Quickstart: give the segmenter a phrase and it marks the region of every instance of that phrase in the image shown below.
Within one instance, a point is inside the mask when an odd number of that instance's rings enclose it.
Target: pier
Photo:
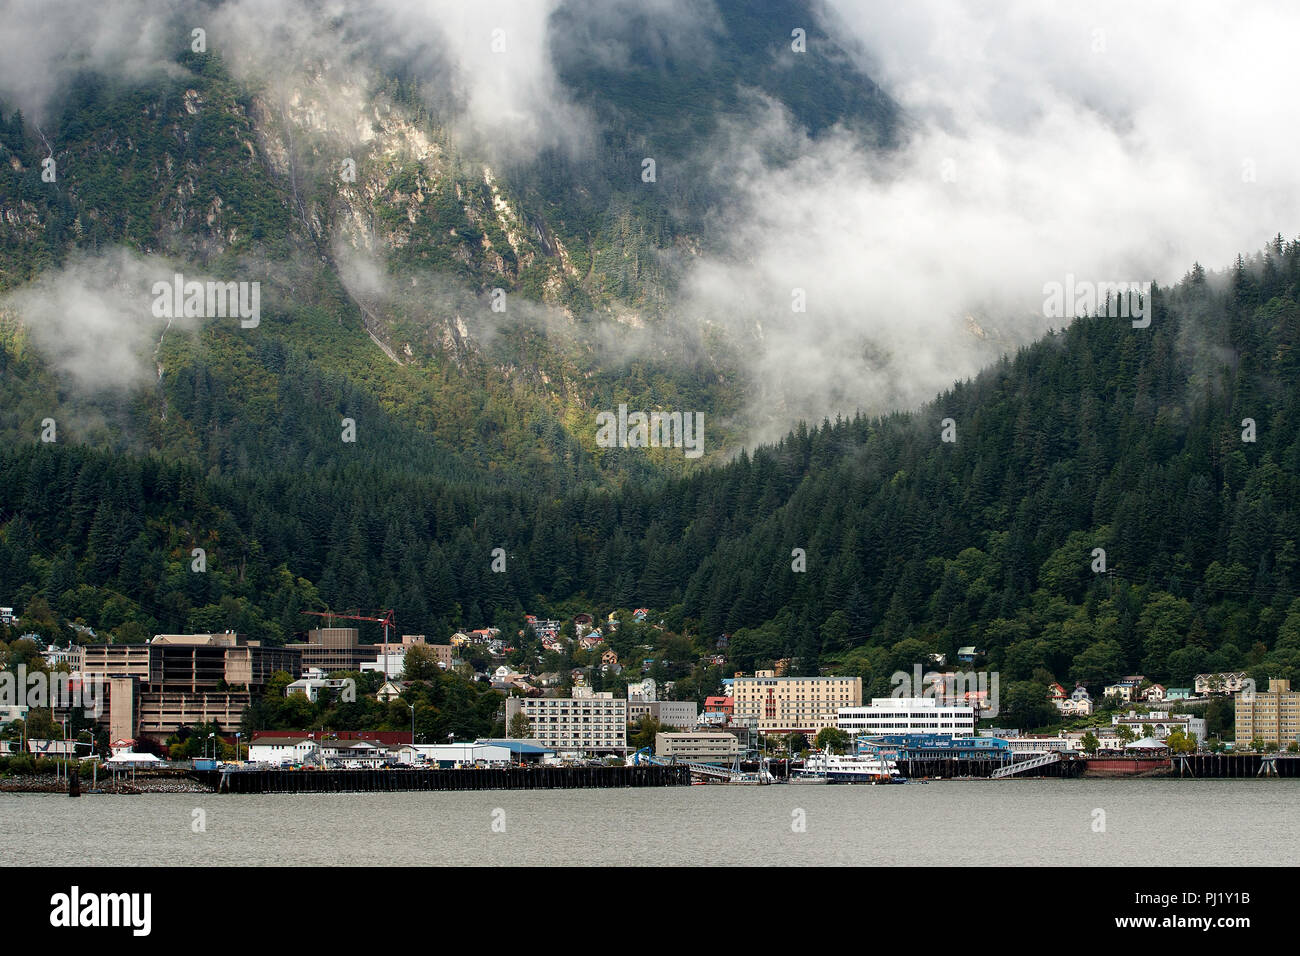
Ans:
[[[1174,755],[1171,762],[1173,773],[1181,777],[1212,778],[1253,778],[1276,777],[1291,778],[1300,777],[1300,755],[1275,753],[1271,754],[1247,753],[1198,753]]]
[[[244,770],[197,770],[190,773],[191,777],[218,793],[316,793],[619,788],[686,786],[691,785],[691,769],[684,766],[596,767],[555,767],[541,766],[497,768],[447,769]]]
[[[1045,755],[1033,755],[1011,763],[997,758],[913,757],[896,758],[897,767],[902,774],[910,779],[962,778],[1043,777],[1067,778],[1080,776],[1084,770],[1084,760],[1064,758],[1058,755],[1053,759],[1036,759]]]

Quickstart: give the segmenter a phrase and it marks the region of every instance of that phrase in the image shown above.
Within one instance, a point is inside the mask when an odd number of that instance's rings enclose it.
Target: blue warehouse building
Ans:
[[[1005,739],[994,737],[956,736],[945,734],[897,734],[881,736],[861,737],[857,740],[859,754],[898,760],[937,760],[948,759],[1009,761],[1013,758],[1010,747]]]

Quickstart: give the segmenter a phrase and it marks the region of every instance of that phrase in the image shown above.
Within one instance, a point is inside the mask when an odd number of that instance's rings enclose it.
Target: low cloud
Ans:
[[[161,72],[182,73],[175,59],[191,49],[193,31],[201,28],[206,52],[219,53],[239,78],[270,90],[281,103],[300,96],[310,77],[327,77],[342,90],[382,85],[389,76],[420,82],[428,105],[471,147],[498,161],[525,161],[542,148],[583,149],[591,134],[588,119],[561,87],[552,62],[548,23],[560,0],[382,0],[360,5],[337,0],[225,0],[173,0],[169,3],[129,0],[111,4],[87,4],[74,0],[0,0],[0,97],[46,123],[57,95],[71,77],[84,69],[135,82]],[[365,129],[364,96],[334,95],[330,101],[310,104],[331,114],[315,118],[337,129]]]
[[[42,356],[74,386],[88,394],[145,386],[157,378],[152,356],[163,334],[179,334],[194,329],[197,320],[180,318],[172,320],[154,317],[152,287],[155,282],[171,282],[176,269],[160,257],[145,257],[120,249],[101,256],[76,256],[62,267],[44,272],[34,280],[0,299],[0,310],[16,315]]]
[[[180,73],[180,68],[172,62],[183,41],[170,22],[174,9],[144,0],[122,0],[109,4],[90,4],[67,0],[36,2],[29,0],[2,0],[0,10],[0,100],[8,100],[8,108],[21,107],[33,121],[47,124],[55,97],[71,77],[85,70],[133,82],[165,72]]]
[[[725,326],[744,350],[754,391],[755,438],[773,438],[797,419],[912,406],[1065,320],[1043,317],[1043,285],[1073,275],[1085,281],[1177,281],[1196,260],[1220,268],[1275,234],[1300,235],[1300,128],[1291,119],[1290,47],[1300,31],[1300,8],[1259,3],[1103,3],[1055,7],[1018,0],[954,5],[936,0],[895,3],[816,0],[817,22],[836,44],[832,59],[844,69],[844,51],[902,107],[901,147],[886,153],[844,128],[810,138],[784,107],[754,92],[747,109],[724,119],[706,154],[722,199],[711,219],[704,254],[687,260],[673,319],[694,343],[709,326]],[[459,142],[503,161],[525,161],[547,147],[589,148],[593,122],[557,77],[555,58],[597,45],[596,62],[617,69],[641,41],[651,59],[707,58],[723,38],[712,3],[662,0],[633,7],[622,2],[587,13],[572,0],[487,0],[480,2],[246,0],[100,4],[0,0],[0,97],[39,117],[70,72],[88,67],[131,78],[166,69],[199,26],[239,76],[291,98],[319,75],[340,95],[320,101],[335,127],[362,136],[371,118],[361,115],[372,87],[385,74],[418,80],[430,106],[456,131]],[[439,313],[479,317],[478,335],[489,341],[498,324],[473,294],[431,277]],[[53,336],[70,369],[92,381],[109,374]],[[383,292],[388,277],[358,265],[348,284],[363,295]],[[541,307],[517,310],[512,297],[509,316],[559,329],[568,319]],[[598,353],[623,353],[633,336],[596,334]],[[74,269],[71,288],[99,292]],[[807,58],[824,55],[812,30]],[[780,37],[803,24],[773,24]]]
[[[819,7],[823,25],[901,105],[906,125],[901,149],[884,155],[842,130],[811,140],[778,105],[758,98],[747,115],[733,119],[716,144],[716,177],[732,195],[716,226],[727,251],[698,260],[689,270],[682,314],[730,325],[749,339],[760,438],[773,438],[797,418],[915,406],[996,357],[1064,322],[1043,317],[1043,284],[1073,275],[1091,281],[1177,281],[1196,260],[1219,268],[1276,234],[1300,234],[1300,128],[1282,119],[1290,114],[1290,40],[1300,29],[1300,11],[1260,5],[1090,5],[1085,8],[1022,3],[961,5],[923,1],[905,4],[834,2]],[[806,313],[793,309],[794,289],[805,290]]]

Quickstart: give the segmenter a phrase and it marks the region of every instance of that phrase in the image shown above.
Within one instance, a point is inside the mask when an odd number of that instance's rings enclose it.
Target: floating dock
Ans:
[[[434,769],[248,770],[195,770],[189,776],[219,793],[315,793],[623,788],[686,786],[691,785],[691,772],[688,766],[597,767],[538,767],[517,768]]]

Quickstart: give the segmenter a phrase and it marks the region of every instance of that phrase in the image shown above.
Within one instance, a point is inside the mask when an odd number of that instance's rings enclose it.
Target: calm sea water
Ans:
[[[896,787],[790,786],[558,791],[244,796],[192,794],[54,796],[41,794],[0,794],[0,865],[82,864],[373,865],[697,864],[1032,865],[1292,863],[1300,832],[1300,780],[1147,780],[952,781]],[[193,832],[194,810],[204,810],[206,832]],[[1099,810],[1104,811],[1105,832],[1094,832]]]

